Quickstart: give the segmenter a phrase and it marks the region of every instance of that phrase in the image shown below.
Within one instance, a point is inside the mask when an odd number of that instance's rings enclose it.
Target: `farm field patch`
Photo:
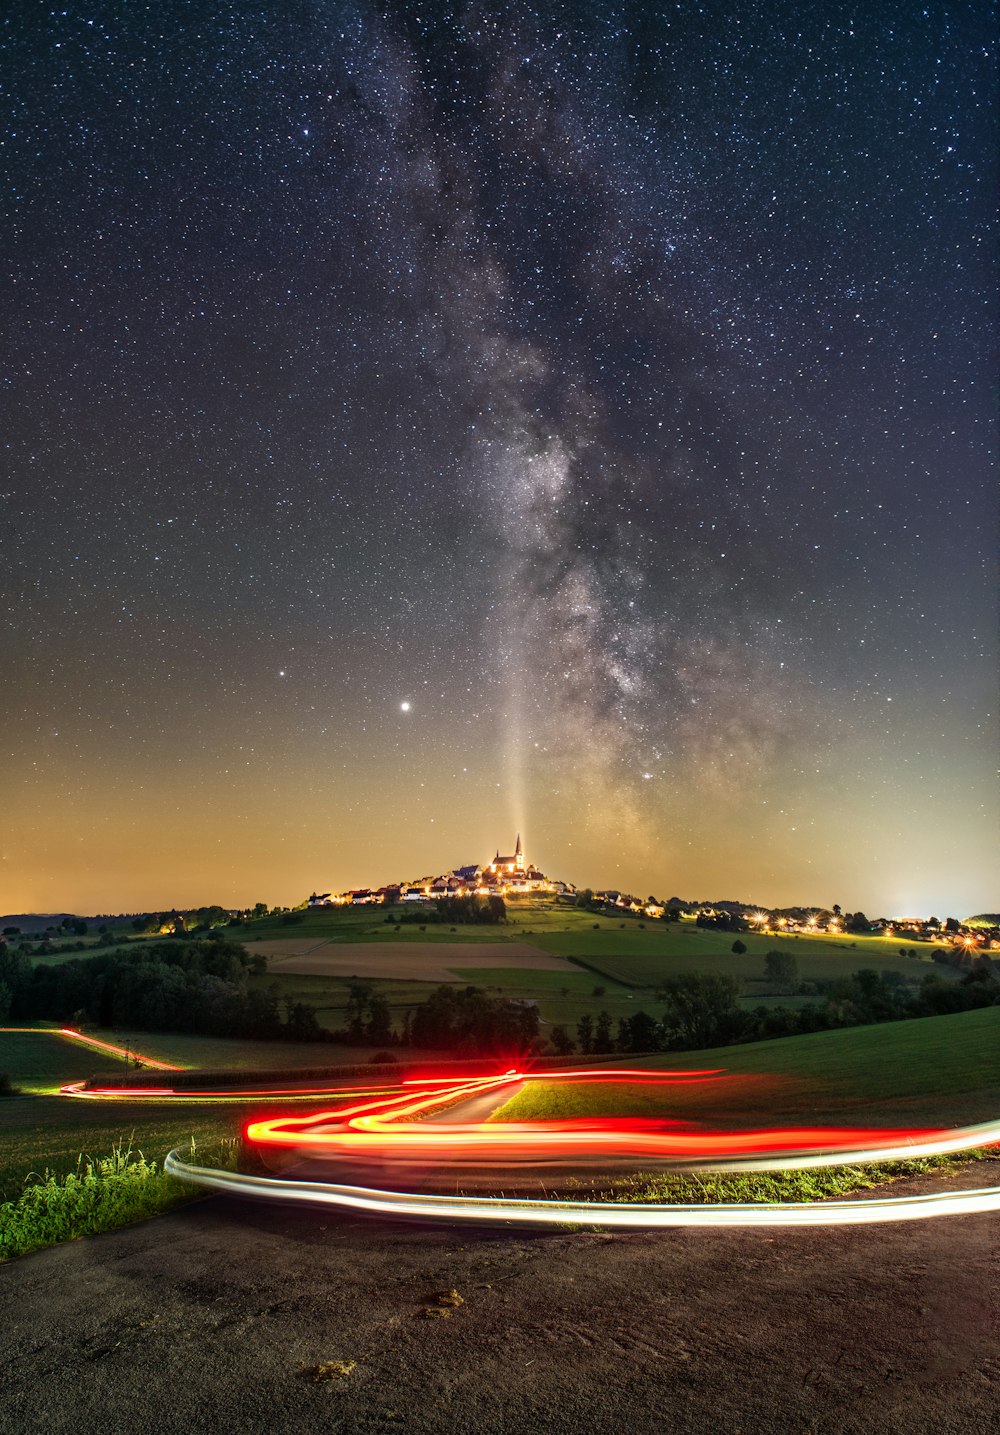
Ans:
[[[804,977],[826,978],[847,975],[861,967],[923,974],[931,962],[931,947],[916,946],[917,958],[899,956],[899,947],[909,944],[877,937],[842,937],[721,932],[684,923],[666,926],[649,924],[642,930],[634,921],[623,929],[619,924],[599,922],[598,927],[572,932],[542,933],[532,940],[547,950],[578,958],[605,970],[607,975],[644,985],[653,985],[664,976],[681,971],[731,971],[735,975],[748,975],[762,970],[765,953],[778,948],[794,954]],[[737,958],[730,949],[737,938],[748,948],[746,954]],[[733,967],[713,965],[730,960],[743,966]]]
[[[269,957],[269,970],[279,973],[384,979],[416,980],[435,983],[454,982],[456,966],[464,971],[496,968],[496,952],[484,953],[473,944],[454,943],[446,955],[440,946],[432,942],[406,943],[387,942],[378,945],[331,943],[299,955]],[[503,959],[506,966],[570,974],[578,973],[578,969],[565,959],[523,942],[512,941],[504,946]]]

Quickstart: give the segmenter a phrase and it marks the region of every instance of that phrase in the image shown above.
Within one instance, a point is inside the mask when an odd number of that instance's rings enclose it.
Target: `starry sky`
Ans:
[[[529,859],[566,880],[655,894],[958,916],[997,907],[996,304],[994,12],[989,4],[708,0],[485,4],[195,0],[41,5],[12,0],[2,18],[3,244],[0,705],[0,910],[118,911],[173,905],[296,902],[308,893],[420,875],[508,850],[520,828]]]

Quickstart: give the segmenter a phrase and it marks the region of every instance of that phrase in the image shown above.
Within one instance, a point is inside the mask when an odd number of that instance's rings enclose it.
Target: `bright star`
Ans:
[[[409,712],[411,709],[411,703],[408,701],[403,701],[400,705],[400,710],[403,712]]]

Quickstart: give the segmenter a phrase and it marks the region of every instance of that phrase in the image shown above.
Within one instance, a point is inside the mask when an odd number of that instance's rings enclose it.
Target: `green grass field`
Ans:
[[[24,1093],[33,1094],[51,1093],[67,1082],[86,1080],[91,1074],[121,1072],[124,1068],[124,1061],[108,1053],[103,1053],[61,1036],[57,1030],[40,1027],[35,1032],[0,1032],[0,1070],[9,1075],[13,1086]],[[100,1038],[112,1042],[115,1037],[106,1033]]]
[[[762,971],[765,953],[775,948],[791,952],[798,960],[803,977],[826,978],[847,974],[861,967],[919,973],[931,964],[931,947],[917,947],[918,958],[900,957],[898,942],[879,937],[846,937],[733,933],[700,928],[688,922],[639,929],[634,922],[626,927],[601,921],[595,931],[592,922],[583,930],[541,934],[535,943],[554,954],[582,958],[612,976],[641,985],[652,985],[673,971],[730,971],[730,960],[734,974],[749,975]],[[730,950],[737,936],[748,949],[746,954],[736,958]]]
[[[722,1077],[696,1084],[660,1087],[624,1084],[604,1086],[563,1081],[530,1083],[493,1118],[505,1120],[542,1119],[587,1115],[659,1115],[749,1126],[807,1119],[821,1123],[965,1125],[1000,1117],[1000,1007],[966,1013],[840,1030],[705,1051],[664,1054],[638,1062],[648,1069],[689,1071],[721,1068]]]
[[[87,1028],[87,1035],[120,1046],[128,1039],[133,1050],[144,1056],[176,1065],[217,1070],[250,1071],[339,1064],[365,1060],[371,1053],[364,1049],[335,1046],[325,1043],[264,1042],[168,1033],[138,1033],[132,1038],[116,1032]],[[56,1032],[39,1029],[38,1033],[0,1032],[0,1069],[9,1075],[14,1086],[27,1094],[51,1094],[64,1084],[104,1072],[122,1072],[124,1061],[63,1037]],[[169,1083],[169,1074],[150,1070],[151,1079]]]

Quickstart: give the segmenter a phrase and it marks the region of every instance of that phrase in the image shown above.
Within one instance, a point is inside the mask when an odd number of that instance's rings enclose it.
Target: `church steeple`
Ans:
[[[524,860],[522,843],[520,834],[518,832],[514,855],[516,867],[520,870],[524,868]]]

